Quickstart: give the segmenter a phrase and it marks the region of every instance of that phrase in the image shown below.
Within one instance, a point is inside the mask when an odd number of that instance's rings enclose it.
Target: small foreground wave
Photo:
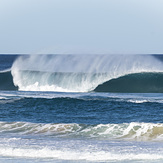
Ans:
[[[0,133],[3,134],[7,134],[5,133],[12,134],[17,134],[30,135],[28,134],[37,135],[53,136],[72,137],[78,137],[78,138],[82,137],[100,139],[122,139],[138,141],[163,141],[163,124],[161,123],[140,123],[136,122],[117,124],[100,124],[96,125],[76,124],[77,123],[71,124],[46,124],[40,123],[18,122],[0,122]]]

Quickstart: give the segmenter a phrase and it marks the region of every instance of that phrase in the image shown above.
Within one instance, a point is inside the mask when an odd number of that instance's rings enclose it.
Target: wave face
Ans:
[[[143,73],[135,76],[140,76],[140,80],[136,77],[137,81],[137,87],[139,87],[139,82],[141,88],[145,86],[144,82],[150,79],[159,77],[162,82],[161,72],[163,72],[163,64],[162,60],[157,57],[150,55],[86,55],[32,55],[30,56],[22,56],[17,59],[14,63],[11,70],[13,77],[14,85],[18,86],[19,90],[28,91],[47,91],[70,92],[87,92],[95,90],[95,91],[110,92],[162,92],[162,86],[157,86],[158,83],[154,84],[151,82],[153,85],[148,87],[147,89],[156,85],[157,89],[150,89],[148,90],[139,88],[135,90],[136,86],[132,89],[127,88],[124,87],[125,83],[130,82],[132,86],[134,82],[134,77],[136,73]],[[149,73],[153,74],[153,71],[157,73],[150,78],[149,77]],[[125,88],[116,90],[116,89],[118,83],[118,87]],[[148,75],[141,72],[148,72]],[[104,83],[102,87],[98,86]],[[113,90],[109,88],[113,86]],[[110,86],[105,86],[109,84]],[[112,79],[116,79],[116,81]],[[143,80],[143,84],[141,83]],[[132,74],[134,75],[127,75]]]
[[[116,92],[133,93],[163,93],[163,73],[155,73],[148,72],[146,73],[140,73],[130,74],[108,81],[96,87],[94,91],[97,92]]]
[[[1,71],[0,74],[0,90],[18,90],[18,87],[14,85],[13,80],[13,78],[11,74],[11,71]]]

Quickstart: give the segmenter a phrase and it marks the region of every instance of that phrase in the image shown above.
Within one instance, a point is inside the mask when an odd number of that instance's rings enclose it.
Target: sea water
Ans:
[[[31,56],[1,55],[0,58],[0,154],[0,162],[22,162],[26,163],[37,162],[110,162],[163,162],[163,96],[162,92],[163,84],[161,83],[162,77],[163,64],[161,56],[145,55],[125,56],[112,56],[92,55],[88,56],[64,55],[47,55]]]

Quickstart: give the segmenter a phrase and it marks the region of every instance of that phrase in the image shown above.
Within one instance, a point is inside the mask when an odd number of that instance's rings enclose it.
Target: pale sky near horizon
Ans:
[[[3,54],[13,53],[26,54],[159,54],[163,53],[163,0],[0,0],[0,53]]]

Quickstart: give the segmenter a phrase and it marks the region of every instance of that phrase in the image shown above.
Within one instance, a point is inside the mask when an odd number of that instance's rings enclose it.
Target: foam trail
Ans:
[[[122,76],[128,74],[142,72],[162,72],[163,68],[163,63],[159,60],[151,55],[130,55],[132,56],[126,55],[32,55],[27,57],[22,56],[15,61],[12,67],[12,72],[14,84],[19,87],[19,90],[34,91],[48,91],[71,92],[87,92],[95,89],[98,85],[103,83],[108,80]]]
[[[10,148],[0,148],[0,156],[16,157],[27,158],[50,158],[63,160],[84,161],[82,160],[89,161],[96,161],[94,162],[100,161],[98,162],[107,161],[122,161],[143,160],[141,161],[148,160],[155,160],[163,159],[163,155],[159,154],[155,154],[143,153],[139,154],[129,153],[122,153],[116,154],[111,152],[105,151],[86,151],[89,149],[85,149],[85,153],[84,151],[62,150],[53,150],[46,148],[40,149],[36,149]]]

